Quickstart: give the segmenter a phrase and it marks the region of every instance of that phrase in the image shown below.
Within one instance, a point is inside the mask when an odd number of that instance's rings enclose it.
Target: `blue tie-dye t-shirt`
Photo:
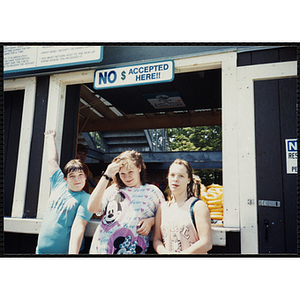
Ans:
[[[51,193],[45,209],[43,220],[39,234],[36,252],[38,254],[67,254],[69,245],[70,233],[75,217],[79,217],[84,220],[89,221],[92,215],[87,209],[87,205],[90,195],[83,191],[79,192],[74,192],[69,190],[65,181],[62,171],[59,168],[52,176],[50,179],[51,185]]]
[[[155,186],[150,184],[146,184],[138,187],[127,187],[118,190],[115,185],[110,186],[105,192],[102,199],[102,209],[103,217],[94,234],[90,250],[90,254],[144,254],[148,249],[151,232],[146,236],[137,234],[138,224],[141,219],[154,217],[161,202],[165,200],[164,196],[160,190]]]

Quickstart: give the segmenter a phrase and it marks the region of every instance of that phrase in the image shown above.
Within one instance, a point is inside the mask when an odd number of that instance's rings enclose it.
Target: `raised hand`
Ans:
[[[56,131],[54,130],[48,130],[44,133],[45,137],[50,137],[51,136],[55,137],[56,135]]]

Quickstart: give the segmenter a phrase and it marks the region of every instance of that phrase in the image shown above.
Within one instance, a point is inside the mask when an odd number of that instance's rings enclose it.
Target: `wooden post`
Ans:
[[[17,164],[15,186],[14,191],[12,211],[11,216],[15,218],[21,218],[23,214],[25,202],[25,198],[27,183],[27,179],[29,163],[30,152],[34,115],[35,101],[36,83],[36,79],[32,77],[24,79],[7,81],[4,86],[5,91],[14,90],[25,89],[24,99],[24,103],[22,115],[22,120],[20,134],[20,139]]]
[[[66,85],[60,82],[59,78],[55,75],[50,77],[49,92],[47,112],[46,122],[46,126],[45,131],[52,129],[56,130],[56,144],[59,160],[60,162],[61,152],[62,136],[64,116]],[[38,219],[44,218],[43,217],[45,206],[49,197],[50,191],[50,185],[49,178],[47,157],[46,148],[46,140],[44,140],[43,157],[40,187],[38,204],[37,215]]]

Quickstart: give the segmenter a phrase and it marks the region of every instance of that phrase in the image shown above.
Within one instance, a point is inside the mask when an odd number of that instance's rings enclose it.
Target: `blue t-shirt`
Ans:
[[[52,176],[50,179],[51,185],[51,193],[45,209],[43,220],[39,234],[36,252],[38,254],[68,254],[69,241],[71,229],[75,217],[79,217],[84,220],[89,221],[92,215],[92,213],[88,211],[87,206],[90,195],[83,191],[75,192],[69,190],[65,181],[61,169],[58,169]]]

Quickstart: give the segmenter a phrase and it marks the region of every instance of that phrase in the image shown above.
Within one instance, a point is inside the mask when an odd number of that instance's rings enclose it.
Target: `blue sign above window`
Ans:
[[[172,81],[174,78],[174,61],[163,61],[137,65],[125,66],[102,70],[96,70],[94,77],[94,89],[103,89],[121,87],[136,85],[147,84],[152,84],[156,83]]]

